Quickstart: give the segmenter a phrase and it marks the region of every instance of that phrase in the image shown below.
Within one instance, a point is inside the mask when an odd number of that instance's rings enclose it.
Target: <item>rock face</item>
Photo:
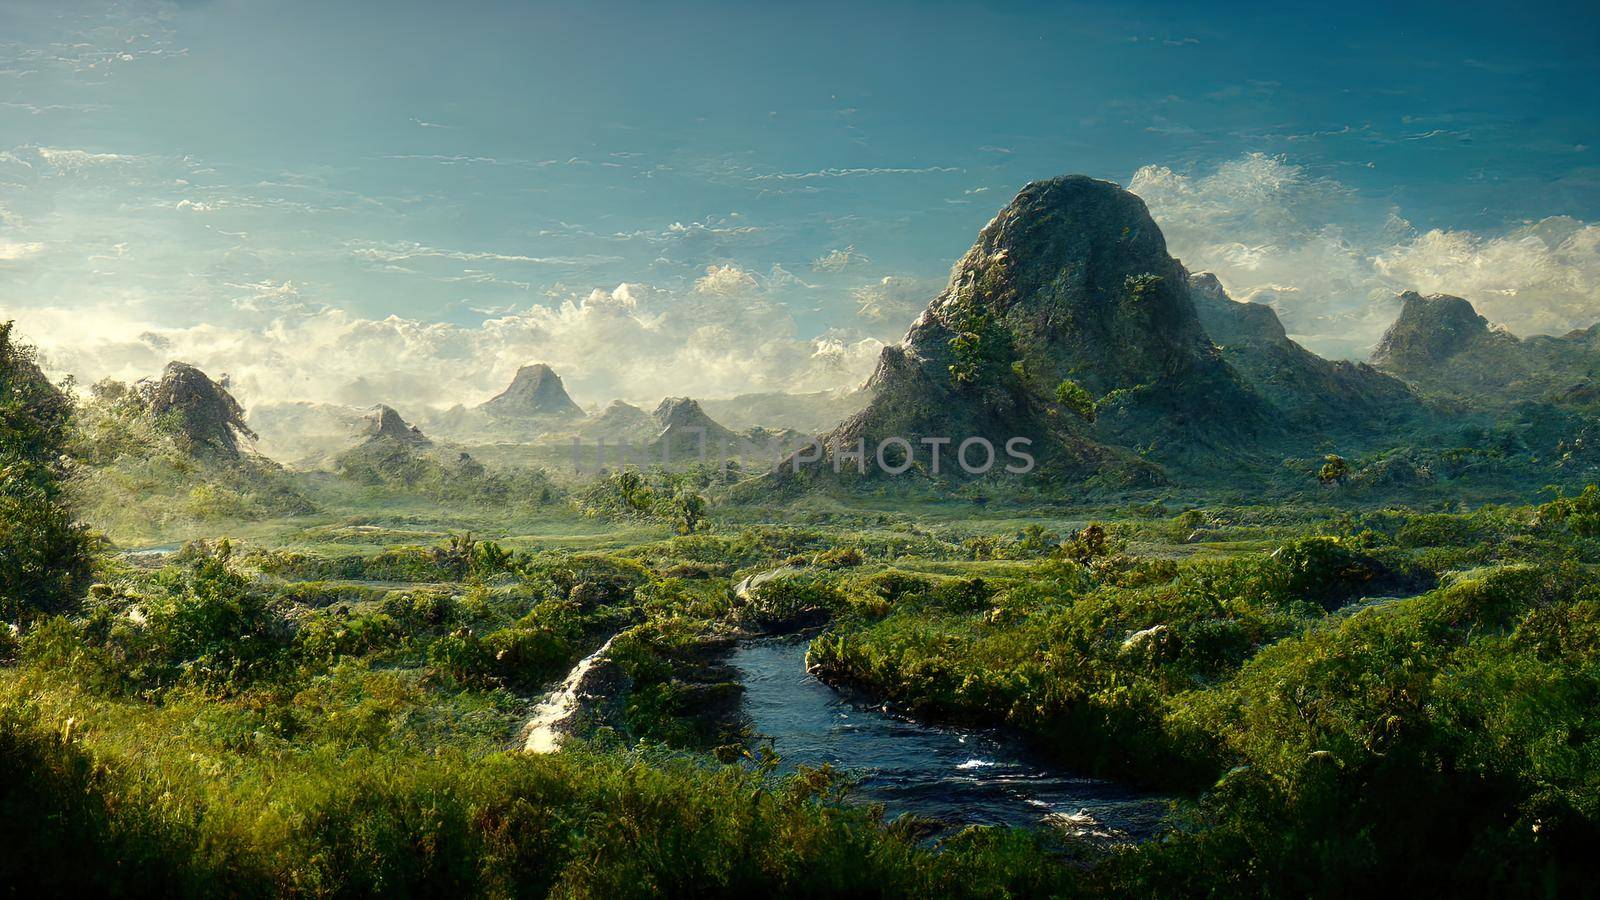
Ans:
[[[1387,434],[1402,426],[1418,424],[1429,416],[1421,402],[1403,382],[1368,365],[1323,359],[1289,338],[1271,306],[1233,301],[1210,272],[1190,276],[1191,299],[1206,330],[1220,347],[1224,358],[1275,411],[1279,426],[1288,432],[1314,432],[1342,436]]]
[[[416,427],[406,422],[397,411],[386,405],[379,405],[368,416],[365,444],[395,444],[416,447],[430,447],[433,442]]]
[[[1400,294],[1401,314],[1385,333],[1372,358],[1375,365],[1402,375],[1415,374],[1425,369],[1435,367],[1472,346],[1487,341],[1493,341],[1510,346],[1509,335],[1491,333],[1488,322],[1463,298],[1441,294],[1423,296],[1413,291]]]
[[[1401,313],[1382,339],[1372,358],[1374,366],[1401,378],[1425,394],[1446,399],[1471,409],[1493,410],[1528,401],[1542,400],[1560,405],[1591,406],[1595,399],[1593,386],[1600,373],[1600,324],[1562,336],[1535,336],[1524,339],[1492,327],[1465,299],[1446,295],[1423,296],[1411,291],[1400,295]]]
[[[172,423],[197,452],[227,459],[240,458],[240,436],[253,440],[258,436],[245,424],[245,411],[228,391],[194,366],[175,361],[168,364],[158,382],[143,382],[140,388],[147,409],[152,416]]]
[[[1263,304],[1233,301],[1213,273],[1201,272],[1189,276],[1190,296],[1197,315],[1210,338],[1217,344],[1223,346],[1253,342],[1282,343],[1290,339],[1273,309]]]
[[[867,387],[874,396],[865,409],[825,437],[826,444],[875,444],[892,435],[917,443],[928,438],[981,436],[997,445],[1016,436],[1028,438],[1042,468],[1073,479],[1097,476],[1117,482],[1151,481],[1159,476],[1154,465],[1112,445],[1154,447],[1161,462],[1184,465],[1193,449],[1250,446],[1270,421],[1270,409],[1228,366],[1205,331],[1191,301],[1187,272],[1167,254],[1163,237],[1140,198],[1110,183],[1078,175],[1031,183],[982,230],[974,247],[955,265],[948,286],[919,317],[900,346],[886,348]],[[1095,425],[1081,408],[1056,402],[1064,382],[1071,382],[1099,408]]]
[[[584,413],[566,392],[559,376],[546,364],[535,364],[520,368],[507,388],[500,394],[482,404],[478,408],[493,417],[502,419],[575,418],[583,417]]]

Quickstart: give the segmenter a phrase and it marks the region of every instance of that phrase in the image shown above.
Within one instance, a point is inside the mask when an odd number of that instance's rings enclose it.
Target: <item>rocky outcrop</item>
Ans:
[[[1560,406],[1592,407],[1595,377],[1600,374],[1600,325],[1561,336],[1534,336],[1524,339],[1489,324],[1465,298],[1439,294],[1425,296],[1410,291],[1400,295],[1401,313],[1385,334],[1372,358],[1374,366],[1406,381],[1423,394],[1443,398],[1470,409],[1494,410],[1529,401],[1544,401]]]
[[[1217,277],[1209,272],[1200,272],[1189,276],[1190,297],[1198,317],[1208,335],[1214,343],[1223,346],[1256,342],[1280,343],[1289,341],[1286,331],[1272,308],[1263,304],[1235,301],[1228,296]]]
[[[423,434],[420,429],[406,422],[397,411],[386,405],[380,404],[368,415],[365,444],[370,445],[384,443],[401,445],[420,448],[431,446],[432,441]]]
[[[257,436],[246,423],[244,409],[224,387],[190,364],[175,361],[168,364],[159,380],[141,382],[139,389],[147,410],[152,417],[173,427],[181,438],[195,453],[229,459],[240,458],[240,437],[253,441]]]
[[[1435,367],[1473,346],[1489,342],[1508,346],[1515,340],[1509,334],[1492,332],[1485,318],[1478,314],[1469,301],[1459,297],[1441,294],[1423,296],[1411,290],[1399,295],[1401,314],[1386,332],[1372,356],[1375,365],[1402,375],[1413,375],[1424,369]]]
[[[559,376],[548,366],[543,363],[521,367],[510,384],[503,392],[477,407],[491,417],[503,419],[563,419],[582,418],[584,412],[568,395]]]

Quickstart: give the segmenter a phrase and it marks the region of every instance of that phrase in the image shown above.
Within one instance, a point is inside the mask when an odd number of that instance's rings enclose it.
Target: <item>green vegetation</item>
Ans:
[[[1055,402],[1090,424],[1095,421],[1097,410],[1097,403],[1091,394],[1072,380],[1064,379],[1055,389],[1053,395]]]
[[[738,468],[624,469],[564,489],[534,466],[484,466],[457,450],[408,440],[367,442],[328,471],[297,472],[192,446],[190,426],[153,414],[137,389],[102,384],[77,408],[0,329],[0,617],[0,728],[0,883],[21,894],[590,897],[702,894],[942,896],[1341,896],[1398,893],[1545,897],[1593,893],[1600,828],[1600,487],[1546,493],[1541,504],[1472,502],[1455,477],[1497,460],[1539,454],[1538,421],[1442,443],[1343,459],[1325,447],[1283,464],[1284,502],[1255,501],[1254,484],[1076,499],[980,492],[918,500],[814,493],[778,510],[733,490]],[[1136,845],[1080,836],[1050,824],[1012,830],[896,818],[860,801],[847,772],[780,768],[784,747],[753,733],[727,653],[738,641],[797,631],[810,639],[808,663],[822,679],[919,719],[1001,729],[1064,767],[1171,793],[1174,811],[1160,836]],[[521,752],[539,703],[586,658],[580,701],[552,755]],[[142,520],[195,539],[166,555],[119,554],[73,516],[126,538]],[[979,375],[1014,362],[975,327],[976,343],[951,349]],[[1063,381],[1056,401],[1090,420],[1097,405],[1082,386]]]
[[[89,576],[90,538],[84,529],[74,524],[61,498],[65,454],[70,437],[71,400],[64,391],[49,383],[37,367],[32,348],[12,342],[12,323],[0,323],[0,619],[25,623],[39,613],[66,611],[74,605]]]

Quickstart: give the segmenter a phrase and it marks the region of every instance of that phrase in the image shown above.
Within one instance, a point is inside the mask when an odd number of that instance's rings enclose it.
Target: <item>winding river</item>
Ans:
[[[1075,776],[1047,765],[992,731],[935,727],[893,717],[876,709],[855,705],[805,671],[806,640],[789,639],[756,640],[739,645],[728,661],[742,674],[745,710],[758,732],[770,738],[784,768],[829,763],[858,775],[857,797],[884,805],[888,817],[911,813],[951,825],[1056,826],[1075,833],[1119,839],[1140,839],[1155,833],[1166,810],[1166,800],[1099,779]]]

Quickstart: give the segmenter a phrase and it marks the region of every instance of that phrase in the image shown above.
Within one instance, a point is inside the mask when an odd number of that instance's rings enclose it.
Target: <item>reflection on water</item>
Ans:
[[[1074,776],[1046,765],[992,732],[927,726],[891,717],[877,710],[856,706],[804,671],[805,642],[789,639],[743,643],[729,660],[743,675],[745,711],[759,732],[770,738],[785,767],[829,763],[860,776],[858,798],[884,804],[889,818],[907,812],[953,824],[1034,826],[1051,822],[1077,832],[1122,832],[1137,839],[1154,833],[1167,806],[1164,800],[1102,780]]]

